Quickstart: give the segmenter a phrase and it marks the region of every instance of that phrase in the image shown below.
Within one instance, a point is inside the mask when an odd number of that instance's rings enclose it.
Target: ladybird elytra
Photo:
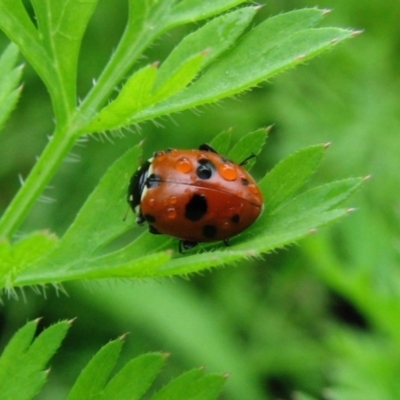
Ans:
[[[184,150],[170,149],[163,151],[158,151],[138,169],[131,179],[128,191],[128,201],[132,209],[137,215],[137,221],[140,225],[146,221],[149,225],[149,232],[157,234],[166,234],[180,239],[180,248],[188,249],[201,242],[224,241],[226,244],[228,239],[240,233],[254,222],[261,213],[263,206],[263,197],[254,179],[242,166],[220,155],[208,145],[204,144],[200,146],[199,150]]]

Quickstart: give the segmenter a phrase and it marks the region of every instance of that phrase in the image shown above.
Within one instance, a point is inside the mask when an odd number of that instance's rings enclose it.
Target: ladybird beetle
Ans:
[[[170,149],[163,151],[158,151],[138,169],[131,179],[128,191],[128,202],[137,216],[136,222],[141,225],[146,221],[149,226],[149,231],[154,234],[166,234],[180,239],[179,250],[192,248],[199,242],[223,241],[228,245],[228,239],[240,233],[254,222],[261,213],[263,206],[263,197],[254,179],[242,166],[250,157],[239,165],[218,154],[210,145],[204,144],[197,150],[184,150]]]

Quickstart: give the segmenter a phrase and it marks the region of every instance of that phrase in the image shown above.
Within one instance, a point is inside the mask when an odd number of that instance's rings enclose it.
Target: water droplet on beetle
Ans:
[[[176,170],[182,173],[188,173],[193,170],[193,166],[189,159],[186,157],[182,157],[178,159],[176,163]]]
[[[226,163],[224,163],[218,167],[218,171],[221,176],[226,180],[229,181],[233,181],[237,179],[237,173],[236,169],[233,165]]]
[[[171,220],[176,218],[177,216],[177,212],[175,208],[173,207],[171,207],[166,210],[166,214],[167,218]]]
[[[177,202],[177,198],[176,196],[172,196],[168,199],[168,203],[171,205],[175,205]]]
[[[253,184],[251,184],[248,186],[250,190],[253,194],[259,194],[259,189]]]

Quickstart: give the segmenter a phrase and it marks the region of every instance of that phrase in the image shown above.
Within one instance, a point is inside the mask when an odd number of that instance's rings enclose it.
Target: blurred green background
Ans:
[[[362,29],[363,34],[308,63],[283,74],[249,93],[194,112],[186,112],[136,127],[123,138],[95,139],[75,148],[46,191],[44,200],[37,204],[20,232],[47,228],[61,235],[109,165],[129,147],[144,139],[145,158],[155,150],[168,147],[195,147],[209,140],[217,133],[232,126],[235,138],[263,126],[274,124],[266,148],[258,159],[254,175],[259,178],[283,157],[304,146],[324,142],[333,142],[315,182],[372,174],[373,178],[348,205],[358,208],[348,218],[285,250],[267,255],[263,259],[193,276],[190,280],[116,281],[65,284],[65,293],[51,288],[20,291],[18,300],[3,297],[0,314],[1,349],[14,331],[28,320],[42,316],[42,327],[64,318],[77,318],[61,350],[53,361],[48,383],[38,399],[63,399],[81,369],[100,346],[129,331],[121,362],[146,351],[161,350],[172,354],[159,384],[192,367],[204,365],[208,371],[230,374],[222,400],[292,399],[295,391],[307,392],[318,398],[378,400],[400,398],[400,196],[400,4],[399,0],[329,1],[282,0],[265,3],[257,18],[308,6],[334,9],[325,21],[326,25]],[[29,64],[24,72],[24,91],[19,104],[0,136],[0,211],[4,210],[19,186],[18,175],[26,176],[54,128],[48,95]],[[127,6],[124,0],[100,1],[85,38],[80,65],[79,92],[82,97],[96,78],[118,40],[126,20]],[[143,63],[164,59],[180,38],[193,27],[175,29],[149,50]],[[4,48],[7,40],[1,35],[0,47]]]

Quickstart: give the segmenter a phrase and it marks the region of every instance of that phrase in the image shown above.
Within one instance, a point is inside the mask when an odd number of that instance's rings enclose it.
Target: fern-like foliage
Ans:
[[[167,358],[167,354],[157,353],[150,353],[144,354],[130,360],[117,372],[111,376],[121,351],[124,337],[121,337],[108,343],[95,354],[81,373],[67,396],[66,400],[106,400],[113,399],[124,400],[141,399],[151,388],[155,380],[164,366]],[[71,324],[70,321],[61,321],[47,328],[34,338],[38,320],[27,323],[10,340],[0,357],[0,399],[5,400],[29,400],[34,398],[40,391],[48,378],[50,370],[45,369],[51,358],[60,346]],[[197,400],[212,400],[216,398],[221,390],[225,380],[225,376],[214,374],[207,374],[203,369],[195,369],[185,373],[171,381],[152,396],[152,400],[190,399]]]
[[[44,82],[51,97],[56,123],[55,133],[28,177],[0,220],[0,287],[11,290],[16,286],[56,283],[70,280],[118,277],[156,277],[186,274],[256,256],[296,241],[313,230],[346,214],[346,209],[337,207],[361,184],[361,179],[351,179],[332,183],[309,190],[300,192],[317,167],[325,150],[324,144],[304,149],[284,160],[259,182],[265,198],[265,211],[253,226],[232,240],[232,247],[226,248],[218,244],[203,246],[182,256],[176,252],[176,242],[166,237],[154,237],[145,232],[125,247],[110,252],[105,249],[108,244],[134,226],[131,218],[126,222],[120,221],[126,207],[126,189],[129,179],[141,157],[139,145],[131,149],[110,168],[61,240],[46,232],[35,232],[14,243],[12,237],[65,156],[80,136],[100,131],[118,129],[146,120],[214,102],[241,92],[330,48],[335,44],[354,35],[351,30],[315,27],[328,12],[314,8],[293,11],[272,17],[249,29],[259,7],[249,6],[233,9],[244,1],[234,0],[216,0],[206,6],[199,0],[173,1],[129,0],[129,14],[125,30],[115,51],[93,87],[79,105],[76,98],[76,73],[81,40],[98,1],[69,0],[55,3],[31,0],[37,23],[31,19],[21,0],[0,0],[0,28],[16,45]],[[161,65],[153,62],[131,73],[132,67],[150,44],[175,26],[210,19],[182,40]],[[216,136],[213,145],[222,153],[235,160],[242,160],[252,153],[258,153],[266,138],[266,130],[259,130],[244,136],[229,150],[229,132]],[[12,107],[16,100],[20,69],[15,68],[16,47],[12,44],[0,60],[0,69],[8,70],[13,78],[8,85],[0,86]],[[121,88],[116,96],[111,93],[120,84]]]

